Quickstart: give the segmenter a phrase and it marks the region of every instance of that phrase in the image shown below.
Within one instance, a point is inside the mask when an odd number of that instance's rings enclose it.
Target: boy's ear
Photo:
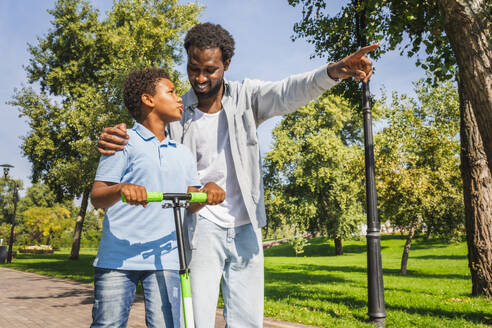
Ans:
[[[152,95],[143,93],[141,96],[141,100],[143,104],[149,107],[154,107],[154,104]]]

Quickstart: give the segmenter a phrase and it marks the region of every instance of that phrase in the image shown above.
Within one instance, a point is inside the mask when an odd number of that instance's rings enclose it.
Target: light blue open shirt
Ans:
[[[330,78],[327,72],[327,65],[323,65],[317,69],[304,73],[292,75],[280,81],[265,81],[246,79],[242,82],[224,80],[225,90],[221,101],[227,120],[232,157],[242,197],[248,213],[249,218],[254,227],[262,227],[266,225],[266,220],[263,185],[261,170],[261,159],[259,149],[257,133],[257,126],[269,118],[290,113],[305,105],[331,88],[339,82]],[[191,88],[183,97],[184,112],[181,121],[172,122],[167,126],[170,137],[187,146],[196,155],[196,136],[195,113],[198,102],[198,98]],[[196,224],[197,214],[186,213],[185,224],[192,229]]]
[[[94,267],[128,270],[159,270],[163,269],[178,270],[179,266],[174,218],[172,209],[163,209],[160,203],[149,203],[146,208],[139,206],[134,206],[118,201],[106,210],[103,225],[103,231],[97,256],[94,262]],[[142,125],[137,122],[134,127],[127,132],[130,137],[128,143],[124,149],[111,156],[101,156],[95,180],[115,183],[126,182],[144,186],[147,191],[156,191],[178,193],[185,193],[188,186],[200,186],[195,157],[188,148],[167,138],[160,143],[155,135]]]

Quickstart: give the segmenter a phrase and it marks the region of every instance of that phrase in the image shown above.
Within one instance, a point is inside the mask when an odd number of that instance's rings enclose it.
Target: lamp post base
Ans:
[[[371,324],[378,328],[384,328],[385,326],[385,318],[378,318],[370,317],[369,321],[370,323]]]

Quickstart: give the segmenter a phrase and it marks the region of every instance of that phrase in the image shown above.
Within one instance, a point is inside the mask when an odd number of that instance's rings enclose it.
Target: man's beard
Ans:
[[[193,88],[195,93],[199,99],[207,99],[215,97],[219,92],[221,87],[223,84],[223,76],[218,82],[212,89],[205,93],[198,92],[196,88]]]

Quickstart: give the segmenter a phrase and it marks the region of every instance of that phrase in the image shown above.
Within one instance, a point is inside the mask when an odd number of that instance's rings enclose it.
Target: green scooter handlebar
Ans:
[[[151,192],[147,192],[147,202],[160,202],[164,200],[170,200],[172,201],[177,199],[178,201],[185,200],[191,202],[196,202],[203,203],[207,201],[207,193],[203,192],[178,193],[173,193]],[[126,202],[126,199],[123,193],[121,196],[123,202]]]

